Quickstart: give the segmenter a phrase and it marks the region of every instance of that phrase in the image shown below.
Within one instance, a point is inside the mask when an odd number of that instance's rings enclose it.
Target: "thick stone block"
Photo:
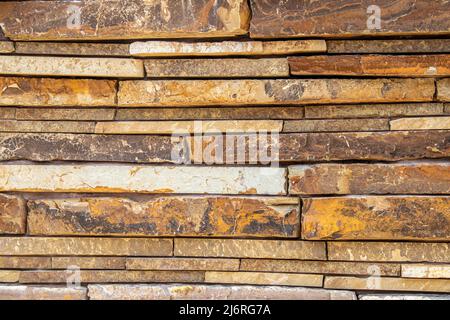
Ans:
[[[145,68],[147,77],[162,78],[168,77],[171,78],[200,78],[204,77],[221,78],[248,77],[289,77],[289,66],[286,58],[258,59],[230,59],[159,59],[145,60]]]
[[[437,81],[437,99],[440,101],[450,101],[450,78],[445,78],[447,79],[444,79]]]
[[[56,106],[60,107],[71,106],[110,106],[115,105],[115,100],[116,90],[115,88],[116,82],[112,80],[73,79],[30,78],[9,77],[0,77],[0,106]]]
[[[437,35],[450,33],[450,24],[446,14],[450,9],[450,4],[445,0],[437,0],[432,2],[425,0],[400,0],[393,5],[389,2],[376,2],[378,10],[372,9],[373,1],[369,0],[356,1],[350,0],[338,1],[330,0],[320,1],[308,0],[304,1],[292,0],[283,1],[273,0],[263,1],[251,0],[252,16],[250,32],[251,37],[258,38],[317,37],[337,37],[396,35]],[[378,13],[381,9],[381,23],[378,27],[374,20],[374,15]]]
[[[121,269],[125,269],[125,264],[126,258],[110,257],[52,257],[51,260],[51,269],[66,269],[75,266],[81,269],[105,269],[112,270]]]
[[[169,239],[147,239],[141,238],[137,239],[129,238],[70,238],[68,237],[58,238],[19,237],[0,237],[0,255],[21,256],[68,256],[72,255],[89,256],[171,256],[173,251],[173,242]]]
[[[389,164],[325,164],[294,166],[289,168],[289,194],[302,194],[329,195],[337,194],[341,195],[348,194],[450,194],[450,164],[446,162],[424,162],[418,163],[410,162],[412,163]]]
[[[4,120],[0,120],[0,132],[12,132],[35,133],[94,133],[95,129],[95,122],[64,121],[26,121]]]
[[[391,130],[450,130],[450,117],[424,117],[420,118],[404,118],[390,121]]]
[[[108,1],[107,6],[103,1],[97,0],[78,2],[57,0],[53,1],[6,2],[2,4],[0,19],[5,36],[13,40],[101,40],[124,39],[167,38],[217,37],[226,37],[247,34],[250,12],[247,1],[241,0],[221,0],[213,2],[206,0],[201,0],[186,2],[176,0],[158,1],[123,0],[113,1]],[[46,15],[38,14],[47,11]]]
[[[284,122],[283,132],[335,132],[358,131],[376,131],[389,130],[389,121],[386,119],[331,119],[327,120],[289,120]]]
[[[49,269],[52,267],[51,258],[49,257],[20,257],[8,256],[0,257],[0,269]]]
[[[387,40],[331,40],[327,41],[328,53],[354,54],[375,53],[450,53],[450,39],[404,39],[400,40],[391,39]],[[16,51],[17,49],[17,43],[16,45]]]
[[[217,259],[211,258],[207,259],[197,258],[128,258],[126,262],[126,269],[131,270],[172,270],[205,271],[239,271],[240,259]]]
[[[300,225],[299,212],[299,201],[295,198],[269,198],[188,197],[159,197],[144,201],[135,201],[123,198],[93,198],[50,200],[28,200],[28,230],[31,235],[74,235],[151,236],[198,236],[221,237],[268,237],[295,238],[299,236]]]
[[[309,240],[404,240],[427,241],[450,241],[450,197],[410,197],[380,196],[378,197],[357,197],[313,198],[303,199],[302,220],[302,238]]]
[[[315,260],[326,260],[325,243],[321,242],[290,241],[274,240],[245,240],[223,239],[187,239],[175,238],[174,256],[199,257],[217,257],[240,258],[253,258],[284,259]]]
[[[26,216],[27,214],[25,201],[20,197],[0,194],[0,235],[11,234],[24,234],[26,231]]]
[[[77,288],[55,287],[32,286],[16,285],[10,285],[6,286],[0,286],[0,300],[87,300],[87,288]]]
[[[213,272],[207,271],[205,274],[205,283],[237,284],[270,285],[291,286],[320,287],[322,287],[323,279],[323,275],[299,274],[273,273],[251,272]]]
[[[100,108],[92,109],[84,108],[80,109],[74,108],[28,108],[22,107],[15,109],[15,119],[20,120],[58,120],[81,121],[101,121],[114,120],[115,112],[115,108]]]
[[[19,271],[7,270],[0,270],[0,283],[15,283],[19,281],[19,276],[20,272]]]
[[[300,104],[353,103],[376,102],[411,102],[432,101],[435,93],[435,85],[433,79],[377,79],[373,80],[337,79],[280,79],[276,80],[163,80],[121,81],[118,96],[118,106],[129,107],[153,107],[164,106],[175,107],[182,106],[186,107],[197,106],[220,106]]]
[[[129,56],[129,44],[113,43],[91,43],[87,42],[83,43],[72,43],[64,42],[60,43],[50,42],[25,42],[15,42],[16,49],[14,53],[21,54],[50,55],[65,55],[88,56]]]
[[[328,260],[352,261],[409,262],[419,262],[450,263],[450,245],[447,243],[422,243],[400,242],[328,242]]]
[[[429,278],[427,279],[433,278],[450,279],[450,264],[445,265],[433,264],[402,264],[402,270],[401,275],[405,278]]]

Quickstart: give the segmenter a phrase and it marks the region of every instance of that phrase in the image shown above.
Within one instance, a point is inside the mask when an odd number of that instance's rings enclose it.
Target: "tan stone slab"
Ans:
[[[213,77],[222,78],[257,77],[289,77],[289,66],[286,58],[248,59],[227,59],[159,59],[145,60],[145,68],[147,77],[162,78],[160,77],[179,78],[192,78]]]
[[[374,263],[356,262],[344,262],[322,261],[281,260],[259,259],[241,259],[240,270],[245,271],[275,272],[284,273],[305,273],[326,274],[349,275],[372,275],[374,270],[378,270],[380,275],[391,276],[400,276],[401,266],[398,264]]]
[[[450,39],[403,39],[399,40],[391,39],[385,40],[327,40],[328,53],[354,54],[371,53],[450,53]],[[17,43],[16,45],[16,51],[17,49]]]
[[[72,43],[64,42],[60,43],[50,42],[15,42],[15,46],[16,48],[15,53],[20,54],[49,55],[64,55],[87,56],[129,56],[129,44],[115,43],[91,43],[87,42],[83,43]]]
[[[15,51],[14,43],[9,41],[0,41],[0,53],[11,53]]]
[[[159,1],[109,1],[106,6],[103,1],[94,0],[77,3],[59,0],[55,1],[41,1],[9,2],[3,3],[0,18],[5,35],[13,40],[99,40],[122,39],[214,37],[226,37],[247,34],[250,12],[247,1],[241,0],[221,0],[212,2],[205,0],[200,0],[193,2],[181,2],[177,0]],[[48,12],[40,16],[39,12]]]
[[[56,106],[60,107],[71,106],[88,106],[92,107],[99,106],[110,106],[115,105],[115,88],[116,82],[111,80],[75,79],[28,78],[12,77],[0,77],[0,105],[13,106]]]
[[[335,132],[358,131],[376,131],[389,130],[389,121],[386,119],[331,119],[327,120],[289,120],[284,122],[283,132]]]
[[[13,119],[15,118],[16,110],[17,109],[13,108],[0,107],[0,119]]]
[[[438,80],[437,83],[437,99],[440,101],[450,101],[450,78],[448,78],[446,79]]]
[[[50,257],[22,257],[6,256],[2,256],[0,259],[0,269],[50,269],[52,265]]]
[[[450,75],[450,55],[444,55],[439,55],[344,55],[289,57],[289,62],[291,74],[296,75],[349,76],[365,76],[388,77],[440,77]]]
[[[22,107],[15,109],[15,119],[20,120],[58,120],[81,121],[103,121],[114,120],[115,112],[115,108],[98,108],[94,109],[84,108],[79,109],[73,108],[28,108]]]
[[[20,272],[19,271],[1,270],[0,271],[0,283],[14,283],[19,281],[19,276]]]
[[[302,238],[308,240],[403,240],[426,241],[450,241],[450,197],[415,197],[407,196],[397,197],[393,196],[363,197],[351,197],[319,198],[313,198],[303,199],[302,220]]]
[[[438,263],[450,263],[450,245],[447,243],[422,243],[400,242],[328,242],[328,260],[352,261],[409,262],[420,262],[424,261]]]
[[[332,195],[337,194],[341,195],[348,194],[450,194],[450,164],[446,162],[404,162],[406,163],[388,164],[325,164],[294,166],[289,168],[289,194],[308,194],[323,195],[328,194]]]
[[[126,261],[126,269],[131,270],[177,270],[200,271],[235,271],[239,270],[240,260],[238,259],[217,259],[211,258],[207,259],[197,258],[128,258]]]
[[[210,108],[206,107],[196,108],[121,108],[117,109],[115,120],[226,120],[230,119],[241,120],[266,120],[271,119],[275,120],[294,119],[302,119],[304,111],[302,107],[293,106],[289,107],[277,106],[279,107],[232,107]]]
[[[93,300],[356,300],[356,294],[350,291],[328,290],[312,288],[273,286],[239,286],[229,285],[225,286],[213,285],[167,285],[161,284],[159,285],[89,285],[89,298]]]
[[[380,104],[358,105],[345,105],[315,106],[305,106],[305,118],[354,118],[385,117],[408,116],[416,116],[439,115],[443,113],[443,103],[414,103],[410,104]]]
[[[285,186],[285,178],[286,170],[282,168],[236,167],[190,167],[160,166],[97,165],[2,165],[0,169],[0,191],[55,192],[116,193],[128,192],[133,193],[160,193],[243,194],[280,195],[286,193]]]
[[[174,256],[201,257],[217,257],[240,258],[257,258],[280,259],[320,260],[326,260],[325,246],[324,242],[287,241],[277,240],[245,240],[223,239],[187,239],[175,238]]]
[[[450,113],[450,104],[445,104],[444,111],[446,113]]]
[[[265,130],[271,132],[281,132],[283,125],[283,121],[279,120],[225,120],[221,121],[203,121],[199,122],[193,121],[128,121],[100,122],[95,125],[95,133],[100,134],[183,134],[203,132],[204,133],[234,133],[257,132]]]
[[[106,77],[129,78],[144,78],[144,66],[142,60],[131,59],[109,58],[90,58],[68,57],[54,57],[32,56],[10,56],[2,55],[0,58],[0,74],[5,75],[47,76],[62,77]]]
[[[0,237],[0,255],[21,256],[66,256],[70,255],[93,256],[171,256],[173,247],[172,240],[168,239],[120,238],[75,238],[65,237],[61,238],[33,237]]]
[[[8,285],[6,286],[0,286],[0,300],[86,300],[87,296],[87,288],[77,288],[55,287],[32,286],[16,285]]]
[[[430,1],[426,0],[403,0],[397,1],[394,6],[391,2],[374,2],[370,0],[364,0],[356,2],[352,0],[334,1],[326,1],[326,2],[309,0],[305,1],[291,0],[286,0],[282,2],[278,0],[267,0],[263,1],[251,0],[252,17],[250,29],[250,36],[254,38],[320,37],[340,37],[403,35],[446,35],[450,33],[450,25],[446,14],[450,9],[450,4],[445,0]],[[376,17],[379,12],[381,21],[379,27],[376,23]],[[378,5],[375,9],[371,5]]]
[[[120,269],[125,269],[125,258],[109,257],[52,257],[51,260],[51,269],[66,269],[75,266],[81,269],[107,269],[111,270]]]
[[[403,264],[401,274],[405,278],[431,278],[446,279],[450,279],[450,264],[445,265],[433,264]]]
[[[284,55],[300,53],[305,53],[326,52],[326,43],[322,40],[293,40],[291,41],[274,41],[270,42],[252,41],[232,41],[210,42],[189,42],[157,41],[137,42],[130,44],[130,54],[134,56],[151,57],[169,57],[192,56],[236,56],[259,55]]]
[[[196,271],[124,271],[90,270],[80,270],[80,283],[87,283],[152,283],[156,282],[171,283],[195,283],[204,281],[204,272]],[[20,275],[20,283],[67,283],[68,273],[65,269],[64,271],[23,271]]]
[[[274,273],[248,272],[213,272],[207,271],[205,274],[205,282],[208,283],[237,284],[269,285],[295,286],[316,287],[322,287],[323,279],[323,275],[297,274]]]
[[[378,79],[374,80],[336,79],[279,79],[277,80],[162,80],[128,81],[120,82],[118,97],[118,104],[123,107],[192,106],[208,106],[215,105],[219,106],[300,104],[353,103],[376,102],[411,102],[432,101],[435,91],[434,79]]]
[[[450,130],[450,117],[430,117],[426,118],[424,117],[422,118],[405,118],[393,120],[390,121],[391,130]]]
[[[13,196],[0,194],[0,235],[13,234],[24,234],[26,231],[26,215],[27,215],[25,202],[22,197],[17,196]]]
[[[0,120],[0,132],[19,132],[40,133],[38,132],[47,133],[95,133],[95,122],[64,121],[26,121],[4,120]]]
[[[405,291],[428,292],[442,292],[446,293],[450,292],[450,280],[432,279],[416,279],[394,278],[374,277],[370,278],[342,277],[326,276],[324,287],[331,289],[367,290],[372,291]]]
[[[450,300],[450,295],[446,295],[424,294],[363,294],[358,296],[358,300],[379,300],[396,301],[401,300],[399,301],[430,300]]]

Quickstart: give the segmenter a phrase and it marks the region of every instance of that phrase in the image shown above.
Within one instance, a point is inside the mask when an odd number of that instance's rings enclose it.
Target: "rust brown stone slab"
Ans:
[[[397,55],[393,56],[385,55],[339,55],[327,56],[322,56],[289,57],[289,62],[291,74],[296,75],[346,76],[366,76],[389,77],[423,77],[450,76],[450,55],[412,55],[407,56]]]
[[[69,106],[111,106],[115,104],[115,86],[116,82],[111,80],[75,79],[28,78],[14,77],[0,77],[0,105],[13,106],[56,106],[60,107]]]
[[[0,53],[11,53],[15,51],[14,43],[9,41],[2,41],[0,36]]]
[[[27,214],[25,201],[20,197],[16,196],[12,196],[0,194],[0,235],[11,234],[24,234],[26,231],[26,216]]]
[[[222,237],[276,237],[295,238],[299,236],[299,202],[296,198],[194,197],[159,197],[146,201],[138,202],[123,198],[92,198],[53,200],[28,200],[28,225],[29,233],[33,235],[109,235],[118,236],[122,235],[131,236],[199,236]]]
[[[129,44],[109,43],[71,43],[63,42],[65,43],[45,42],[15,42],[16,49],[14,53],[21,54],[50,55],[64,55],[87,56],[129,56]]]
[[[290,168],[289,176],[290,194],[318,194],[316,195],[334,194],[450,194],[450,164],[447,162],[384,164],[326,164],[295,166]]]
[[[450,241],[450,197],[383,197],[347,197],[325,198],[313,198],[303,199],[302,220],[302,238],[308,240],[404,240],[427,241]]]
[[[393,4],[389,2],[374,2],[370,0],[348,0],[338,1],[330,0],[320,1],[308,0],[304,1],[292,0],[283,1],[273,0],[262,1],[256,0],[251,0],[252,16],[250,31],[250,35],[255,38],[320,37],[345,37],[369,35],[377,36],[386,35],[444,35],[450,33],[450,24],[446,13],[450,10],[450,4],[445,0],[430,1],[426,0],[400,0]],[[381,22],[378,27],[374,21],[379,10]],[[377,5],[377,11],[372,5]]]
[[[213,271],[235,271],[239,270],[240,260],[238,259],[219,259],[209,258],[205,259],[199,258],[128,258],[126,262],[126,268],[129,270],[170,270]]]
[[[327,120],[289,120],[284,122],[283,132],[332,132],[361,131],[378,131],[389,130],[389,121],[386,119],[331,119]]]
[[[26,257],[2,256],[0,259],[0,269],[50,269],[52,265],[50,257]]]
[[[391,276],[400,276],[401,264],[374,263],[356,262],[314,261],[286,260],[254,259],[242,259],[241,262],[240,270],[247,271],[273,272],[288,273],[305,273],[353,275],[371,275],[374,267],[375,267],[380,271],[380,275]]]
[[[118,106],[129,107],[146,107],[171,106],[175,107],[208,106],[214,105],[223,106],[282,104],[315,104],[338,103],[389,102],[411,102],[432,101],[435,93],[435,85],[433,79],[376,79],[372,80],[338,79],[280,79],[276,80],[161,80],[121,81],[118,96]]]
[[[18,120],[58,120],[81,121],[101,121],[114,120],[115,112],[115,108],[97,108],[93,109],[89,108],[83,108],[79,109],[75,108],[28,108],[23,107],[15,109],[15,118]]]
[[[61,238],[51,237],[0,237],[0,255],[7,256],[66,256],[70,255],[91,256],[172,256],[173,246],[172,240],[168,239],[122,238],[73,238],[65,237]]]
[[[328,260],[351,261],[368,261],[391,262],[423,262],[446,263],[450,263],[450,244],[446,243],[425,243],[403,242],[328,242]]]
[[[0,17],[5,35],[13,40],[94,40],[160,38],[225,37],[247,34],[250,12],[247,1],[241,0],[214,1],[206,0],[199,0],[192,2],[187,2],[175,0],[155,1],[126,0],[110,1],[106,4],[99,0],[81,1],[45,1],[3,2]],[[38,14],[47,11],[46,15]]]
[[[450,78],[445,78],[447,79],[444,79],[437,81],[437,99],[440,101],[450,101]]]
[[[140,283],[153,282],[172,283],[195,283],[204,281],[204,272],[198,271],[129,271],[85,270],[80,270],[80,279],[81,283]],[[64,271],[25,271],[20,273],[20,283],[67,283],[68,272]]]
[[[0,300],[87,300],[87,288],[77,288],[55,287],[32,286],[16,285],[10,285],[6,286],[0,286]]]
[[[0,120],[0,132],[7,132],[40,133],[38,132],[47,133],[95,133],[95,122],[66,121],[26,121],[4,120]]]
[[[121,269],[125,269],[125,264],[126,258],[110,257],[52,257],[51,260],[51,269],[67,269],[74,266],[83,269],[106,269],[110,270]]]
[[[450,53],[450,39],[404,39],[400,40],[391,39],[387,40],[327,40],[328,53],[353,54],[376,53]],[[16,45],[16,51],[17,49],[17,43]]]

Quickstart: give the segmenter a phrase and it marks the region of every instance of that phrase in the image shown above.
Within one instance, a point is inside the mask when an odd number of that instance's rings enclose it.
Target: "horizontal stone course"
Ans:
[[[70,43],[66,42],[62,43],[48,42],[15,42],[16,49],[14,53],[21,54],[50,55],[65,55],[88,56],[129,56],[129,44],[115,43],[75,43],[77,42]]]
[[[440,278],[450,279],[450,264],[445,264],[439,265],[441,264],[404,264],[401,271],[402,277],[407,278],[426,278],[428,279],[435,278],[439,279]]]
[[[40,132],[45,133],[94,133],[95,129],[95,122],[65,121],[26,121],[4,120],[0,120],[0,132],[13,132],[32,133],[36,133]]]
[[[50,269],[52,266],[52,262],[50,257],[30,257],[0,256],[0,269]]]
[[[127,258],[126,263],[126,268],[129,270],[177,270],[200,271],[235,271],[239,270],[240,260],[238,259],[223,259],[205,258],[207,259],[199,258]]]
[[[450,53],[450,39],[406,39],[398,40],[394,39],[384,40],[327,40],[327,52],[330,53],[353,54],[374,53]]]
[[[404,118],[390,121],[391,130],[450,130],[450,117],[430,117],[426,118],[425,117],[421,118]]]
[[[87,288],[74,288],[60,287],[36,286],[14,285],[10,285],[6,286],[0,286],[0,300],[87,300]]]
[[[86,108],[29,108],[21,107],[15,109],[15,119],[20,120],[57,120],[80,121],[101,121],[114,120],[115,112],[115,108],[96,108],[94,109]]]
[[[125,269],[125,264],[126,258],[112,257],[51,257],[51,268],[39,268],[42,269],[67,269],[74,266],[81,269],[106,269],[110,270],[121,269]]]
[[[289,120],[284,122],[283,132],[330,132],[363,131],[378,131],[389,130],[389,121],[386,119],[331,119],[327,120]]]

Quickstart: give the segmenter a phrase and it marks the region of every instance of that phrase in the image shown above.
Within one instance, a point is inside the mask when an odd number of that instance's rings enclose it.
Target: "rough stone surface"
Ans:
[[[111,270],[120,269],[125,269],[125,264],[126,258],[106,257],[53,257],[51,260],[51,269],[66,269],[72,266],[76,266],[82,269],[107,269]],[[45,269],[44,267],[40,269]]]
[[[15,47],[13,42],[5,41],[0,41],[0,53],[11,53],[15,51]]]
[[[145,61],[145,68],[147,77],[152,77],[156,78],[165,77],[176,78],[180,77],[185,78],[212,77],[223,78],[246,77],[289,77],[289,66],[286,58],[271,59],[154,59]]]
[[[423,261],[439,263],[450,263],[450,245],[447,243],[427,243],[391,242],[328,242],[328,260],[351,261],[364,261],[409,262],[421,262]]]
[[[278,106],[280,107],[232,107],[210,108],[206,107],[196,108],[118,108],[115,119],[118,120],[226,120],[230,119],[241,120],[266,120],[271,119],[275,120],[290,119],[303,119],[304,108],[295,106],[289,107]]]
[[[45,133],[94,133],[95,129],[95,122],[62,121],[26,121],[4,120],[0,120],[0,132],[11,132],[36,133],[40,132]]]
[[[450,130],[450,117],[430,117],[428,118],[406,118],[394,120],[390,121],[391,130]]]
[[[250,12],[247,1],[241,0],[221,0],[213,2],[206,0],[185,3],[177,0],[157,1],[124,0],[116,1],[111,1],[106,5],[100,0],[87,1],[74,4],[70,2],[58,0],[59,1],[41,1],[11,2],[3,3],[0,18],[5,35],[13,40],[89,40],[122,39],[163,38],[216,37],[224,37],[247,34]],[[77,21],[77,10],[81,11],[80,26],[73,26]],[[40,16],[39,12],[48,12]]]
[[[409,116],[416,116],[439,115],[443,113],[443,103],[419,103],[417,104],[381,104],[359,105],[338,105],[322,106],[318,107],[314,106],[309,106],[305,107],[305,118],[361,118],[384,117]]]
[[[450,279],[450,264],[445,265],[431,264],[402,264],[402,270],[401,275],[405,278],[443,278]]]
[[[239,270],[240,260],[238,259],[216,259],[212,258],[208,259],[196,258],[128,258],[126,262],[126,268],[129,270],[177,270],[200,271],[235,271]]]
[[[305,104],[338,103],[389,102],[409,102],[432,101],[435,91],[434,79],[378,79],[374,80],[336,79],[314,79],[310,80],[290,79],[280,79],[278,80],[165,80],[127,81],[120,82],[118,101],[119,106],[131,107],[160,106],[209,106],[214,105],[223,106],[278,104]]]
[[[168,56],[172,57],[187,56],[225,56],[270,55],[283,55],[301,53],[305,53],[326,52],[326,43],[322,40],[295,40],[291,41],[277,41],[269,42],[253,41],[239,42],[233,41],[211,42],[187,42],[159,41],[135,42],[130,45],[130,54],[134,56],[155,57],[164,57]]]
[[[289,186],[290,194],[401,194],[446,194],[450,193],[450,164],[446,162],[429,162],[415,163],[388,164],[329,164],[307,165],[290,167],[289,172]]]
[[[395,300],[393,301],[400,300],[450,300],[450,295],[444,295],[422,294],[363,294],[358,296],[359,300]]]
[[[149,282],[178,283],[195,283],[204,281],[204,272],[194,271],[126,271],[88,270],[80,270],[80,277],[81,283],[144,283]],[[64,271],[25,271],[20,274],[20,283],[67,283],[68,272]]]
[[[170,137],[156,136],[104,135],[68,134],[52,134],[0,133],[0,160],[4,161],[13,160],[48,161],[95,161],[136,162],[141,163],[146,162],[155,163],[168,162],[172,163],[188,161],[189,151],[173,152],[177,159],[173,159],[172,151],[181,141]],[[118,152],[110,152],[115,149]]]
[[[11,77],[0,77],[0,105],[13,106],[56,106],[60,107],[67,106],[110,106],[115,104],[115,81],[109,80],[75,79],[28,78]]]
[[[90,58],[68,57],[20,56],[10,56],[2,55],[0,58],[0,74],[7,75],[47,76],[62,77],[107,77],[130,78],[144,78],[144,66],[142,60],[131,59],[109,58]]]
[[[438,92],[437,99],[440,101],[450,101],[450,78],[446,78],[448,79],[444,79],[437,81],[437,94]]]
[[[401,265],[397,264],[354,262],[313,261],[289,260],[252,259],[242,259],[241,261],[240,270],[245,271],[275,272],[286,273],[306,273],[329,274],[334,274],[365,275],[371,275],[373,268],[378,268],[380,275],[391,276],[400,276]]]
[[[322,287],[323,279],[323,275],[299,274],[271,273],[251,272],[208,272],[205,273],[205,282],[208,283],[237,284],[269,285],[295,286],[318,287]]]
[[[0,108],[0,119],[13,119],[15,118],[16,110],[15,108],[7,108],[4,107]]]
[[[309,240],[399,240],[450,241],[450,197],[391,197],[380,197],[355,197],[315,198],[303,199],[302,220],[302,238]]]
[[[432,279],[416,279],[394,278],[385,278],[381,277],[375,278],[338,277],[331,276],[333,277],[326,277],[324,287],[331,289],[341,289],[379,291],[394,291],[439,292],[447,293],[450,292],[450,280]]]
[[[0,194],[0,235],[9,234],[24,234],[26,231],[26,208],[25,201],[20,197],[16,196],[12,196]]]
[[[283,132],[335,132],[358,131],[376,131],[389,130],[389,123],[387,119],[331,119],[327,120],[289,120],[284,122]]]
[[[251,0],[252,16],[250,31],[251,38],[279,38],[313,36],[336,37],[374,35],[412,35],[449,34],[450,24],[446,14],[450,9],[450,4],[444,0],[430,2],[426,0],[401,0],[393,5],[388,2],[377,2],[382,14],[381,29],[368,29],[368,19],[372,12],[367,13],[369,7],[374,3],[370,0],[356,1],[350,0],[340,1],[326,0],[326,2],[309,0],[305,1],[287,0],[280,3],[278,0],[269,0],[265,1]]]
[[[20,272],[18,271],[0,270],[0,283],[14,283],[19,281],[19,276]]]
[[[327,41],[328,53],[354,54],[373,53],[450,53],[450,39],[406,39],[398,40],[391,39],[387,40],[331,40]]]
[[[101,121],[114,120],[115,113],[115,109],[111,108],[100,108],[92,109],[84,108],[80,109],[72,108],[15,108],[15,118],[18,120],[59,120],[82,121]]]
[[[23,256],[28,256],[32,255],[39,256],[66,256],[70,255],[91,256],[171,256],[173,249],[172,239],[144,239],[122,238],[118,239],[110,238],[47,238],[25,237],[0,237],[0,255]]]
[[[52,265],[50,257],[23,257],[5,256],[0,258],[0,269],[50,269]]]
[[[16,48],[15,53],[20,54],[52,55],[66,55],[89,56],[129,56],[129,44],[109,43],[71,43],[63,42],[65,43],[43,42],[16,42],[15,45]]]
[[[133,236],[199,236],[222,237],[272,237],[295,238],[299,236],[300,223],[299,214],[299,201],[295,198],[263,198],[237,197],[233,198],[221,197],[159,197],[146,201],[135,201],[123,198],[94,198],[51,200],[28,200],[28,230],[31,235],[109,235],[118,236],[122,235]]]
[[[296,75],[319,75],[326,76],[330,75],[343,76],[369,76],[392,77],[423,77],[446,76],[450,75],[450,55],[415,55],[401,56],[397,55],[393,56],[382,55],[337,55],[327,56],[294,57],[289,58],[289,62],[291,74]]]
[[[249,240],[215,239],[186,239],[175,238],[174,256],[201,257],[258,258],[279,259],[321,260],[326,260],[325,246],[324,242],[285,241],[279,240]]]
[[[87,297],[87,288],[77,288],[55,287],[30,286],[18,285],[12,286],[0,286],[0,300],[85,300]]]

